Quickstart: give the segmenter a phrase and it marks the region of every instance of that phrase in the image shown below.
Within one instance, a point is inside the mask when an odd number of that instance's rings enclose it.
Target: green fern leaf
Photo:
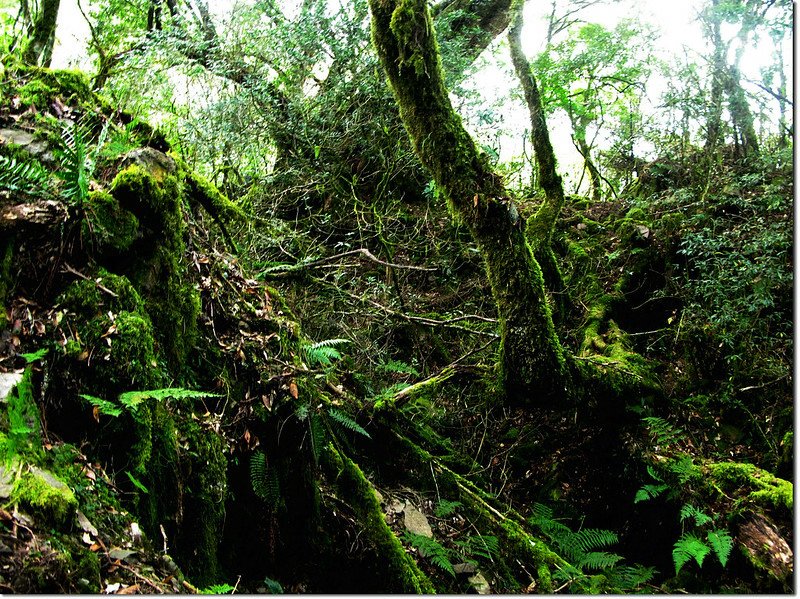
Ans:
[[[263,501],[269,506],[273,506],[277,504],[280,494],[279,482],[277,477],[277,473],[274,468],[268,468],[266,456],[262,451],[257,451],[251,454],[250,463],[250,475],[252,488],[257,497]]]
[[[99,413],[113,417],[117,417],[121,415],[123,411],[123,409],[115,404],[106,400],[87,394],[81,394],[78,396],[86,400],[94,406],[98,408]]]
[[[328,411],[328,415],[337,423],[346,429],[357,433],[369,438],[371,438],[368,432],[349,416],[334,408],[330,408]]]
[[[31,161],[19,162],[15,159],[0,155],[0,190],[21,194],[30,197],[49,197],[51,193],[49,174],[37,162]]]
[[[623,557],[614,553],[604,552],[588,552],[582,557],[578,563],[578,567],[593,570],[603,570],[614,567]]]
[[[643,585],[651,581],[655,574],[655,568],[640,566],[628,566],[620,565],[604,572],[610,588],[613,593],[625,593],[630,591],[637,590]]]
[[[377,366],[376,369],[378,371],[390,373],[407,374],[415,376],[419,376],[419,372],[412,366],[404,362],[395,360],[390,360]]]
[[[686,504],[681,508],[680,515],[680,520],[683,521],[688,518],[693,518],[697,527],[702,526],[707,523],[712,521],[712,518],[710,517],[701,510],[690,504]]]
[[[328,339],[312,344],[302,345],[301,350],[306,361],[310,366],[319,365],[326,367],[332,366],[334,360],[341,359],[341,354],[335,347],[350,343],[348,339]]]
[[[212,397],[218,397],[221,395],[215,393],[179,388],[165,388],[161,389],[138,391],[130,391],[120,394],[118,398],[123,405],[132,412],[136,413],[140,404],[148,399],[160,401],[170,398],[178,400],[187,399],[194,399]]]
[[[658,445],[667,446],[674,444],[679,441],[684,433],[682,429],[675,427],[665,420],[657,417],[646,417],[642,420],[647,424],[649,431]]]
[[[421,557],[428,559],[432,564],[454,577],[455,573],[452,562],[449,556],[449,551],[436,540],[425,536],[405,531],[403,535],[403,539],[416,549],[419,553]]]
[[[672,553],[677,575],[684,564],[692,559],[701,567],[705,558],[711,550],[709,546],[701,539],[692,534],[684,534],[675,544]]]
[[[733,547],[734,542],[729,533],[725,530],[714,530],[708,532],[707,539],[709,544],[723,567],[725,567]]]
[[[458,508],[462,506],[462,503],[458,501],[451,501],[443,499],[439,501],[435,510],[435,515],[440,518],[444,518],[454,513]]]
[[[319,461],[321,451],[327,441],[327,433],[321,417],[318,412],[311,412],[309,420],[310,437],[312,448],[312,452],[314,457],[315,463]]]
[[[640,489],[637,492],[634,499],[634,503],[649,500],[655,498],[668,488],[668,485],[663,484],[661,485],[645,485]]]

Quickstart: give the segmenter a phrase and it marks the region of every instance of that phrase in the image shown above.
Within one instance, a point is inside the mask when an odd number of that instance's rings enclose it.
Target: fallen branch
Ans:
[[[84,280],[92,282],[99,289],[110,295],[115,298],[119,297],[116,293],[112,291],[95,280],[90,278],[76,270],[67,264],[65,264],[63,271],[68,273],[73,274]]]
[[[370,251],[365,248],[360,248],[305,263],[300,263],[292,265],[281,265],[262,271],[262,276],[267,274],[276,277],[300,270],[317,267],[333,261],[352,256],[360,255],[378,264],[392,268],[430,272],[436,271],[436,268],[429,268],[410,265],[405,265],[390,263],[382,260],[373,255]]]

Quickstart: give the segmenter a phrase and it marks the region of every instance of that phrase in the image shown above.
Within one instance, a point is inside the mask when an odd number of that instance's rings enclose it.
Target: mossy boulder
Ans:
[[[122,208],[117,200],[110,193],[103,191],[93,191],[89,195],[85,208],[86,217],[82,224],[84,239],[90,240],[99,256],[104,257],[116,257],[128,250],[136,240],[139,226],[138,219],[130,212]]]
[[[726,495],[735,497],[738,501],[750,503],[791,514],[793,509],[793,483],[776,477],[770,473],[751,464],[732,462],[716,462],[706,465],[710,482]]]
[[[74,493],[68,486],[51,472],[39,468],[35,466],[31,466],[28,471],[17,480],[12,495],[12,501],[20,503],[30,509],[34,517],[41,518],[50,525],[60,528],[65,527],[74,514],[78,504]]]

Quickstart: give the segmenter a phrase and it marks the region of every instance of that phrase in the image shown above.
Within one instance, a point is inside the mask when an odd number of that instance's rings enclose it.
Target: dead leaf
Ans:
[[[262,395],[261,398],[262,403],[267,410],[271,412],[271,399],[266,395]]]
[[[106,586],[105,591],[106,594],[111,594],[116,593],[116,591],[121,587],[120,583],[115,583]]]
[[[138,593],[137,592],[140,588],[138,584],[134,584],[134,585],[129,586],[117,592],[116,594],[125,595]]]
[[[291,381],[289,384],[289,391],[290,395],[295,399],[298,399],[299,393],[298,388],[295,382]]]
[[[479,195],[477,194],[476,193],[473,199],[473,203],[474,207],[477,207],[479,202]]]
[[[90,546],[94,544],[94,541],[91,536],[88,532],[84,532],[82,536],[82,540],[85,544],[90,545]]]
[[[100,417],[99,419],[100,414],[99,409],[97,406],[93,406],[93,410],[92,411],[93,417],[96,423],[100,423]]]

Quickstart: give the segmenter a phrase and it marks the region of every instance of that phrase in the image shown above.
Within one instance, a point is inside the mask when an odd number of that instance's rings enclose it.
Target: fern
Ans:
[[[609,587],[616,593],[622,593],[633,590],[637,590],[643,585],[651,581],[655,574],[655,569],[651,567],[637,566],[626,566],[617,566],[604,573],[608,582]]]
[[[655,485],[651,485],[647,484],[637,491],[634,499],[634,503],[649,500],[658,497],[661,493],[669,488],[667,484]]]
[[[693,518],[696,526],[701,526],[712,521],[712,518],[710,517],[701,510],[689,504],[685,504],[681,509],[680,516],[681,523],[688,518]]]
[[[346,339],[330,339],[311,344],[305,344],[300,347],[304,358],[309,366],[320,365],[326,368],[332,366],[334,360],[341,359],[341,353],[335,348],[351,342]]]
[[[450,558],[450,551],[434,539],[406,531],[403,534],[403,539],[416,549],[422,557],[427,559],[434,565],[454,577],[455,573],[452,562]]]
[[[725,530],[714,530],[708,532],[707,539],[710,546],[722,566],[725,567],[733,547],[734,542],[729,533]]]
[[[320,454],[323,447],[326,444],[328,437],[322,418],[317,411],[311,413],[309,420],[310,437],[312,448],[312,452],[314,457],[315,463],[319,461]]]
[[[700,568],[706,556],[710,553],[711,549],[704,541],[693,534],[686,533],[675,543],[672,554],[677,576],[684,564],[693,559],[694,559]]]
[[[24,358],[27,364],[40,360],[48,354],[49,350],[46,348],[42,348],[32,353],[24,353],[19,355]]]
[[[160,401],[170,398],[177,400],[213,397],[219,397],[220,395],[216,393],[178,388],[163,388],[161,389],[139,391],[131,391],[120,394],[118,398],[121,404],[131,411],[135,413],[141,403],[148,399]]]
[[[34,161],[19,161],[12,157],[0,156],[0,190],[24,195],[30,197],[49,197],[51,194],[50,179],[47,171]]]
[[[658,417],[646,417],[642,419],[646,424],[650,433],[654,439],[656,444],[663,446],[667,446],[672,445],[681,440],[684,433],[682,429],[675,427],[665,420]]]
[[[103,128],[94,149],[90,148],[89,140],[91,136],[90,127],[84,123],[71,123],[63,127],[59,147],[53,152],[60,160],[62,169],[57,175],[64,183],[62,194],[66,199],[81,205],[87,200],[89,191],[89,183],[94,173],[97,158],[100,150],[104,144],[108,130],[107,123]]]
[[[614,567],[617,563],[623,559],[621,555],[605,552],[588,552],[581,557],[577,564],[579,568],[583,569],[598,570],[605,570]]]
[[[371,438],[368,432],[349,416],[334,408],[329,408],[328,414],[334,422],[338,423],[341,426],[350,431],[355,432],[368,438]]]
[[[277,477],[277,473],[274,468],[268,468],[266,456],[263,452],[257,451],[251,454],[250,463],[250,475],[252,488],[257,497],[263,501],[268,505],[273,506],[277,503],[280,495],[279,482]]]
[[[458,501],[440,500],[437,505],[435,511],[435,515],[440,518],[444,518],[454,513],[458,508],[462,506],[462,503]]]
[[[415,376],[419,376],[419,372],[413,367],[404,362],[395,360],[391,360],[377,366],[375,369],[382,372],[391,373],[407,374]]]
[[[90,403],[98,409],[99,413],[113,417],[117,417],[121,415],[123,411],[123,409],[115,404],[106,400],[87,394],[80,394],[79,396]]]
[[[460,548],[466,558],[475,557],[482,558],[486,560],[493,561],[493,557],[499,553],[499,541],[496,536],[488,535],[468,535],[465,539],[456,541],[456,545]]]
[[[235,587],[230,585],[231,584],[224,583],[220,584],[215,584],[200,590],[200,594],[208,594],[213,595],[226,594],[230,593],[235,590]]]

